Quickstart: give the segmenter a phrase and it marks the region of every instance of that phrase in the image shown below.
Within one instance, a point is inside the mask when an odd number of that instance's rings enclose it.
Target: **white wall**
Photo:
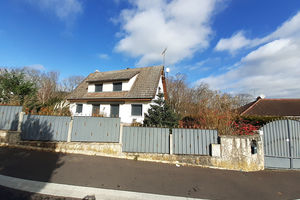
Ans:
[[[88,87],[88,92],[95,92],[95,85],[93,84],[89,84]]]
[[[100,114],[104,115],[104,117],[110,117],[110,104],[100,104]]]
[[[134,119],[138,122],[142,123],[144,119],[144,113],[148,110],[150,106],[150,102],[145,103],[137,102],[127,102],[124,104],[120,104],[119,111],[119,117],[121,118],[121,122],[124,123],[132,123]],[[82,113],[76,113],[76,104],[78,103],[74,103],[70,104],[70,109],[73,116],[91,116],[92,114],[92,104],[81,103],[83,104],[83,106]],[[142,116],[132,116],[131,113],[131,104],[142,104]],[[103,114],[105,118],[106,117],[110,117],[110,104],[100,104],[100,113],[98,114]]]
[[[159,92],[159,88],[161,88],[160,92],[163,93],[164,93],[164,90],[162,80],[162,76],[161,76],[159,81],[156,93],[156,96]],[[155,100],[157,98],[155,95]]]
[[[132,123],[135,118],[136,123],[137,122],[142,123],[144,119],[144,113],[147,112],[150,106],[150,102],[145,103],[137,102],[126,102],[125,104],[121,104],[120,107],[120,111],[119,115],[122,123]],[[131,104],[142,104],[142,116],[132,116],[131,113]]]
[[[101,91],[105,92],[109,92],[113,91],[113,82],[109,82],[107,83],[103,83],[103,90]]]
[[[92,114],[92,106],[91,104],[81,103],[71,103],[70,106],[70,110],[72,115],[75,116],[91,116]],[[76,105],[79,104],[83,104],[82,113],[76,113]]]
[[[138,75],[136,75],[133,77],[128,81],[123,81],[122,84],[122,91],[129,91],[134,83]],[[113,91],[113,82],[105,82],[107,83],[103,83],[103,86],[102,91],[105,92],[109,92]],[[95,84],[93,83],[94,84],[89,84],[88,87],[88,92],[95,92]]]
[[[122,91],[129,91],[134,83],[138,75],[139,74],[136,75],[133,77],[128,81],[124,81],[122,85]]]

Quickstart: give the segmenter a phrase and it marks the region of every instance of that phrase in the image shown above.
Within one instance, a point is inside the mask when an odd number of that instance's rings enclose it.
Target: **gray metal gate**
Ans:
[[[170,153],[169,150],[170,141],[169,140],[169,128],[164,128],[144,127],[123,127],[123,143],[122,150],[125,152],[130,152],[151,153],[161,153],[166,154]]]
[[[269,123],[265,125],[260,129],[263,130],[264,138],[264,144],[265,164],[265,168],[279,168],[296,169],[300,169],[300,121],[290,120],[278,120]]]

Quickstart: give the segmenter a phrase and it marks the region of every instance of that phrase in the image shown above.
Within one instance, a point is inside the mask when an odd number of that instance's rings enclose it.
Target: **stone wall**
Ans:
[[[0,143],[4,143],[15,144],[19,142],[20,140],[20,132],[18,131],[12,131],[4,130],[0,130]]]
[[[256,171],[264,169],[264,157],[262,135],[256,135],[252,136],[220,136],[220,145],[213,145],[212,148],[213,155],[212,164],[217,167],[235,170],[250,171]],[[221,155],[219,155],[213,153],[217,151]],[[250,146],[253,145],[253,147]],[[256,145],[256,150],[255,148]]]
[[[116,143],[98,143],[76,142],[56,142],[28,141],[20,141],[20,142],[12,144],[8,144],[8,146],[27,149],[35,150],[48,151],[66,153],[71,153],[89,155],[105,156],[114,157],[122,157],[122,148],[120,144]],[[7,143],[2,143],[2,146],[7,146]]]

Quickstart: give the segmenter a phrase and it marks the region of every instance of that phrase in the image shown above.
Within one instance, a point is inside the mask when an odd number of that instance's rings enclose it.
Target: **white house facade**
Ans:
[[[96,72],[89,75],[72,93],[68,98],[70,102],[70,110],[73,116],[92,116],[115,117],[120,117],[122,123],[131,124],[129,123],[137,122],[142,123],[149,108],[158,93],[166,93],[166,87],[164,73],[164,66],[152,66],[154,67],[149,67],[129,69],[105,72]]]

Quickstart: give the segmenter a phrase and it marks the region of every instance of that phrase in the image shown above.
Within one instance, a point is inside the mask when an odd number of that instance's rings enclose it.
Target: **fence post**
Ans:
[[[71,142],[71,138],[73,123],[73,116],[71,116],[71,120],[69,124],[68,133],[67,142]]]
[[[24,112],[20,112],[19,115],[18,125],[17,130],[19,132],[21,132],[21,127],[23,120],[25,112],[24,114]]]
[[[173,134],[169,134],[169,138],[170,142],[169,140],[170,150],[170,155],[173,155]]]
[[[123,124],[120,124],[120,131],[119,140],[119,144],[122,144],[123,128]]]

